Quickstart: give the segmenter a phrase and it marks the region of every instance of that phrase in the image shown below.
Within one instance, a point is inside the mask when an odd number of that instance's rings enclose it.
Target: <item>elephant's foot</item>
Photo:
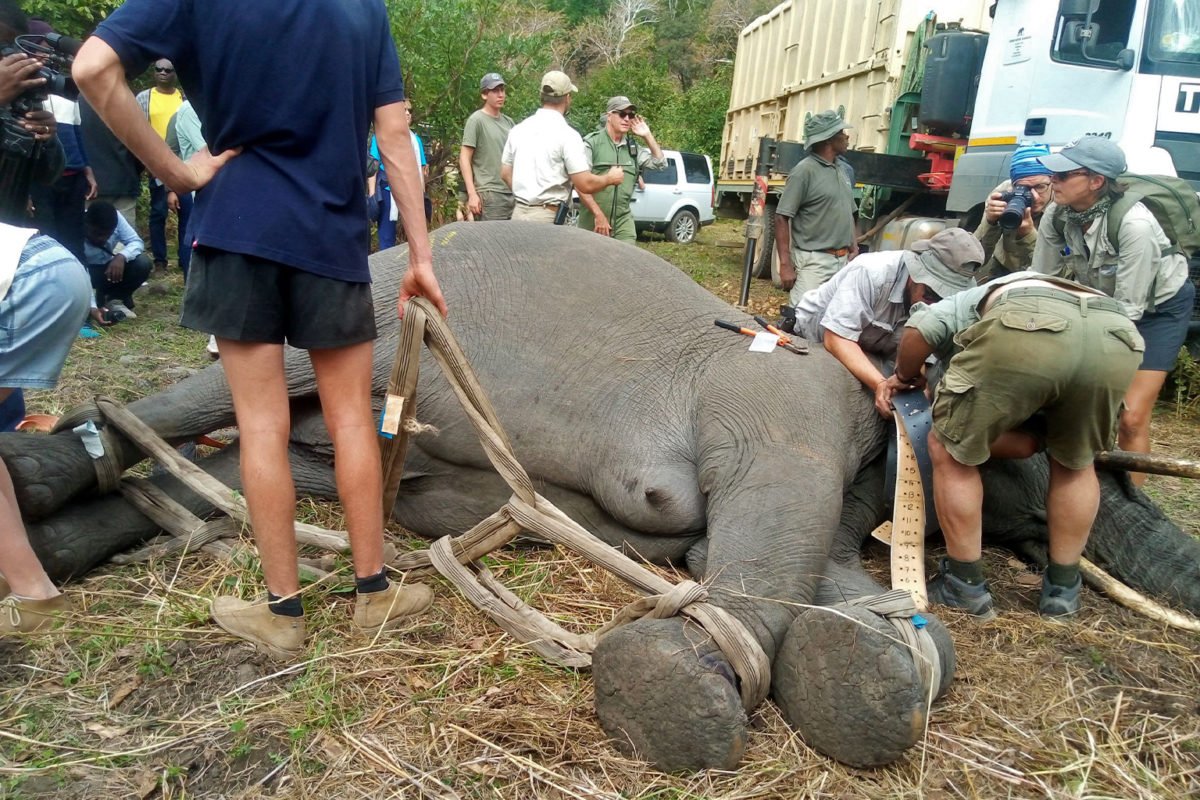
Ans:
[[[709,768],[733,769],[742,758],[747,736],[747,721],[731,667],[707,633],[694,623],[678,618],[662,620],[645,619],[620,627],[602,638],[593,656],[596,711],[602,727],[622,751],[651,762],[664,771],[691,771]]]
[[[772,667],[772,694],[787,720],[811,747],[841,762],[856,767],[878,766],[894,761],[923,736],[930,698],[919,676],[912,653],[889,622],[862,607],[839,605],[826,608],[813,608],[800,615],[791,626]],[[927,628],[937,647],[943,677],[933,691],[936,697],[950,684],[954,667],[954,651],[947,630],[932,618]]]

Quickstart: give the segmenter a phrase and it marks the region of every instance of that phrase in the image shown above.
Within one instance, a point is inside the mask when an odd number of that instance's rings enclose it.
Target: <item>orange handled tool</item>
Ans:
[[[733,323],[718,319],[713,321],[715,326],[751,337],[755,337],[757,333],[750,329],[739,326]],[[807,348],[802,349],[786,341],[784,337],[779,340],[778,345],[783,348],[799,355],[803,355],[807,354]]]

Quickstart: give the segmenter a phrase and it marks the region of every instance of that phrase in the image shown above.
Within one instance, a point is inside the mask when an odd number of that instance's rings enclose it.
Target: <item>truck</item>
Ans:
[[[1131,171],[1179,176],[1200,191],[1200,0],[787,0],[746,26],[739,38],[716,186],[718,216],[747,218],[747,274],[778,277],[772,238],[774,207],[790,169],[805,155],[801,134],[805,115],[844,105],[853,144],[846,156],[855,172],[863,238],[872,249],[896,249],[950,224],[974,229],[988,195],[1007,177],[1009,159],[1019,142],[1043,143],[1056,150],[1087,133],[1110,137],[1125,150]]]

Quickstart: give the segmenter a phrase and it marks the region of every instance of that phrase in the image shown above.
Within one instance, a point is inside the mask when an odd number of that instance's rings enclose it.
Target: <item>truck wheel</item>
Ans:
[[[686,244],[694,241],[698,233],[699,223],[697,215],[688,209],[681,209],[672,218],[668,225],[666,232],[666,238],[672,242]]]
[[[764,230],[758,241],[753,272],[754,277],[763,279],[772,277],[773,261],[778,260],[775,251],[775,235],[774,231],[775,205],[766,205],[764,211]],[[773,268],[777,270],[777,265]]]

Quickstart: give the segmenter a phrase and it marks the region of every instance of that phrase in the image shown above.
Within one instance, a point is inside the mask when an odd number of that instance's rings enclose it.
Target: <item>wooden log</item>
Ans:
[[[1118,450],[1098,453],[1095,459],[1096,466],[1107,469],[1191,478],[1200,478],[1200,461],[1176,458],[1152,453],[1141,453]]]

